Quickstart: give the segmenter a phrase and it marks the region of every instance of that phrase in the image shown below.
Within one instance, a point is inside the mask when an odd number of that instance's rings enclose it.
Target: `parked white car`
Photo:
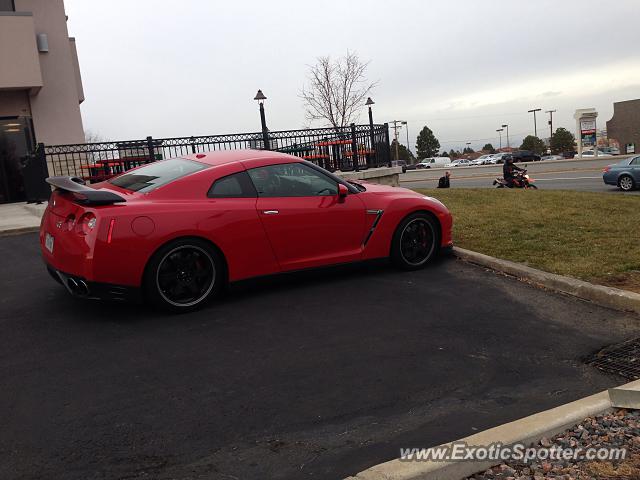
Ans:
[[[476,159],[471,161],[469,165],[484,165],[489,164],[492,156],[492,154],[488,154],[480,156]]]
[[[424,159],[416,165],[416,169],[431,168],[448,167],[451,163],[450,157],[430,157]]]
[[[453,161],[450,165],[451,167],[468,166],[472,165],[471,164],[471,160],[467,159],[461,159]]]

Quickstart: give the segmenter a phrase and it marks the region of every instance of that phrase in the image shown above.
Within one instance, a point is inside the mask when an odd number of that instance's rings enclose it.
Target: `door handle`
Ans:
[[[265,210],[264,209],[263,214],[268,215],[274,215],[279,214],[279,211],[277,210]]]

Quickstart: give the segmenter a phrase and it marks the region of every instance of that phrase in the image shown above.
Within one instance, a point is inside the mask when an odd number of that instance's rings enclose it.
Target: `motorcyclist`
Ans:
[[[514,164],[513,158],[511,155],[507,155],[504,162],[503,167],[503,177],[508,186],[508,187],[512,188],[514,186],[514,182],[516,177],[515,171],[523,172],[524,170]]]

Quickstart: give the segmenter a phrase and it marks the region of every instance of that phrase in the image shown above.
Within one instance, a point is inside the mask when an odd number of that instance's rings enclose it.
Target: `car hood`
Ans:
[[[374,194],[379,195],[398,195],[402,196],[406,195],[415,196],[419,196],[421,197],[424,196],[412,190],[405,188],[379,184],[370,182],[362,181],[355,181],[362,185],[366,188],[366,193]]]

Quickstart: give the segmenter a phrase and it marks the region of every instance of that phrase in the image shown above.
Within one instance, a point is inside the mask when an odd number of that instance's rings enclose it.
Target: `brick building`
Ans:
[[[609,139],[613,139],[618,142],[621,153],[640,153],[640,99],[636,99],[614,103],[614,114],[611,120],[607,121],[607,134]]]

